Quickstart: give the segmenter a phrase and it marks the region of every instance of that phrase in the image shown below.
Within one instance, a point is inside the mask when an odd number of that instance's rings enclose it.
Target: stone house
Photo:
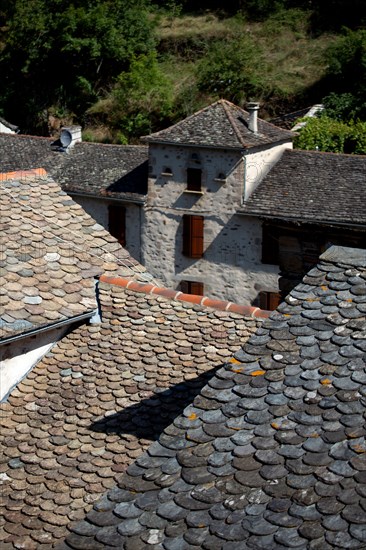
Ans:
[[[323,250],[332,243],[353,246],[365,246],[366,212],[366,159],[362,157],[292,150],[293,133],[257,118],[258,104],[251,104],[246,111],[224,100],[220,100],[168,129],[143,138],[147,146],[122,146],[74,142],[56,143],[46,138],[0,135],[0,170],[10,170],[43,166],[82,207],[117,238],[122,245],[156,277],[172,288],[194,294],[204,294],[238,303],[248,303],[273,310],[283,296],[297,283]]]

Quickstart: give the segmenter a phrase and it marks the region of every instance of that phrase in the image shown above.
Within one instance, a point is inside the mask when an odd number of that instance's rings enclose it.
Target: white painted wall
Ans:
[[[244,158],[245,168],[244,200],[247,200],[270,170],[278,161],[282,155],[285,149],[292,148],[292,142],[288,141],[274,146],[272,145],[260,150],[252,149],[247,153],[246,153]]]
[[[260,219],[238,216],[236,212],[242,202],[244,191],[245,166],[240,151],[200,149],[157,145],[150,145],[149,162],[149,192],[142,234],[142,262],[151,274],[163,280],[168,287],[178,288],[181,280],[204,282],[206,295],[243,304],[253,302],[260,290],[278,291],[278,266],[262,265],[261,258],[262,225]],[[182,218],[184,214],[204,215],[204,257],[200,259],[188,258],[182,254],[183,232]],[[195,166],[191,159],[192,152],[198,153],[201,163],[195,165],[202,168],[202,194],[186,193],[186,166]],[[281,154],[279,146],[275,151],[253,153],[252,167],[257,166],[260,160],[270,162]],[[216,181],[220,173],[226,174],[226,182]],[[258,174],[250,180],[253,187],[258,180]],[[168,167],[172,172],[172,176],[165,175]]]
[[[49,350],[57,341],[61,339],[69,327],[55,329],[36,335],[18,340],[4,345],[0,347],[0,401],[7,397],[9,393],[26,375],[34,366]]]
[[[136,261],[141,261],[141,213],[142,207],[137,204],[131,203],[126,203],[114,201],[110,201],[98,197],[94,198],[71,194],[72,198],[92,217],[108,231],[108,208],[109,204],[119,204],[126,208],[126,249]]]

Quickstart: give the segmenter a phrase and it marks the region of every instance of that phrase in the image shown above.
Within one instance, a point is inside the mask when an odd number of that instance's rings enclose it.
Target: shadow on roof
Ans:
[[[106,188],[106,192],[126,192],[142,194],[147,194],[148,161],[146,160],[138,166],[129,171],[123,176],[110,185]]]
[[[153,441],[157,439],[164,429],[172,423],[194,399],[208,382],[223,365],[220,364],[209,371],[195,378],[173,386],[167,390],[154,394],[150,397],[136,404],[123,409],[119,412],[105,417],[92,423],[89,427],[90,430],[98,432],[118,434],[122,436],[124,434],[132,434],[137,437]]]

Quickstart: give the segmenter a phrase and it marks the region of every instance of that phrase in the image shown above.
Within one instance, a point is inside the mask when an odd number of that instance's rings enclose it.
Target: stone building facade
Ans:
[[[277,291],[278,268],[274,265],[262,265],[261,257],[262,222],[259,218],[242,216],[237,212],[246,200],[281,156],[285,148],[292,147],[291,133],[275,129],[262,121],[256,131],[248,127],[248,114],[225,101],[219,101],[173,127],[148,137],[149,149],[149,173],[147,199],[144,211],[145,218],[142,228],[142,261],[154,276],[162,277],[168,286],[196,292],[241,303],[253,303],[261,291]],[[198,248],[192,249],[198,241]]]

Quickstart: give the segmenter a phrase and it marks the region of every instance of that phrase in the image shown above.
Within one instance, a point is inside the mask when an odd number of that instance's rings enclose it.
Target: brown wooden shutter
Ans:
[[[126,208],[119,205],[109,205],[108,209],[109,215],[109,231],[111,235],[115,237],[122,246],[126,245]]]
[[[280,294],[276,292],[263,291],[259,293],[259,307],[262,309],[272,311],[276,309],[280,303]]]
[[[192,281],[181,281],[180,286],[181,291],[184,293],[202,296],[204,295],[204,284],[200,282]]]
[[[183,254],[192,258],[200,258],[203,256],[204,240],[204,216],[199,216],[183,215]]]
[[[200,282],[191,281],[190,284],[190,294],[202,296],[204,295],[204,284]]]

